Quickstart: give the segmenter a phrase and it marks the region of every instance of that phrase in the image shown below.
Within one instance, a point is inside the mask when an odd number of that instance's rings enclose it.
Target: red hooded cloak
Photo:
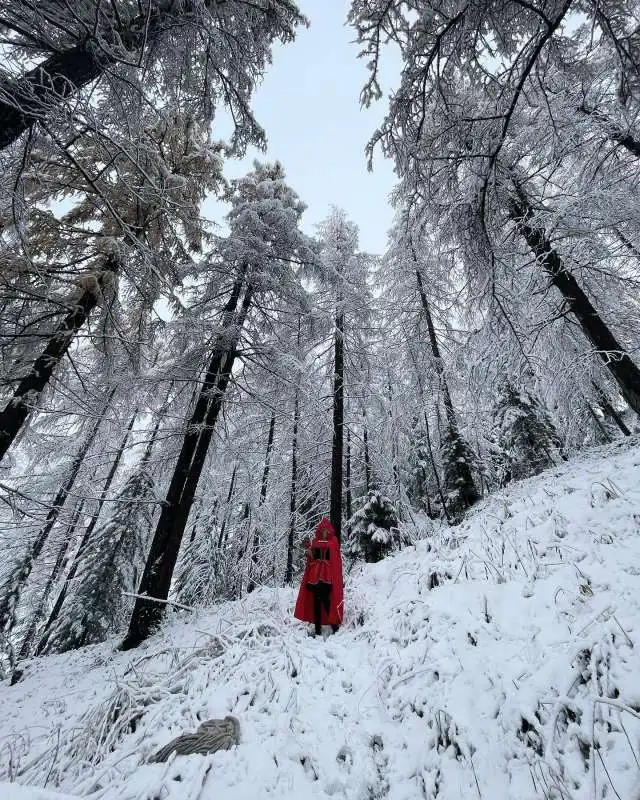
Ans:
[[[320,582],[331,586],[329,612],[322,606],[321,625],[341,625],[343,617],[343,579],[340,546],[331,523],[325,516],[316,528],[314,538],[307,550],[307,560],[293,616],[301,621],[314,623],[314,586]],[[327,534],[327,540],[320,539],[320,535],[325,530]]]

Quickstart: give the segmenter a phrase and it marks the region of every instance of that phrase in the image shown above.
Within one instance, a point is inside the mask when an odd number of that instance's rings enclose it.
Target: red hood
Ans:
[[[333,526],[330,521],[327,517],[323,517],[323,518],[318,525],[315,530],[315,537],[318,537],[321,532],[325,529],[330,539],[335,536],[335,531]]]

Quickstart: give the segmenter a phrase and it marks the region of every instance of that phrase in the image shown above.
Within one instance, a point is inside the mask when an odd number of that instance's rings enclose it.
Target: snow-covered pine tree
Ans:
[[[212,508],[209,513],[200,515],[193,527],[189,540],[180,556],[174,588],[172,592],[180,603],[190,606],[203,606],[217,601],[236,598],[240,570],[235,543],[227,541],[220,543],[220,529],[217,518],[217,508]]]
[[[317,260],[310,239],[297,227],[305,206],[284,180],[284,172],[280,164],[262,165],[256,162],[253,171],[243,178],[232,181],[228,196],[232,208],[227,216],[230,232],[217,240],[217,251],[212,260],[218,260],[222,271],[233,273],[233,284],[229,287],[226,301],[212,334],[207,367],[194,404],[152,541],[148,558],[141,580],[139,594],[167,600],[178,554],[214,431],[239,352],[239,342],[249,334],[245,328],[266,298],[297,305],[305,294],[296,271],[299,265]],[[151,634],[163,616],[161,604],[137,597],[127,635],[122,645],[123,650],[135,647]]]
[[[512,381],[506,380],[501,387],[494,410],[493,457],[500,485],[504,486],[512,480],[517,480],[535,475],[552,465],[558,460],[562,446],[560,437],[549,415],[534,395],[522,387],[516,387]]]
[[[477,501],[479,495],[473,479],[473,470],[476,457],[468,444],[456,427],[448,425],[442,437],[441,456],[443,467],[443,485],[448,509],[452,515],[457,516],[470,506]]]
[[[361,506],[355,513],[349,521],[348,529],[349,533],[343,549],[346,556],[356,559],[362,559],[368,563],[376,563],[393,551],[408,542],[398,527],[399,520],[394,504],[388,497],[376,490],[371,490],[358,501]]]
[[[132,603],[123,593],[134,593],[144,560],[152,519],[152,513],[156,501],[154,483],[147,467],[143,464],[132,473],[114,502],[115,510],[112,516],[96,530],[81,560],[74,582],[76,586],[67,598],[58,617],[39,646],[39,653],[58,653],[105,640],[107,636],[122,629]]]
[[[407,467],[408,476],[407,481],[407,494],[410,501],[415,507],[425,511],[432,517],[433,511],[431,505],[431,496],[435,494],[432,485],[434,468],[432,464],[425,430],[418,417],[413,417],[408,444]]]
[[[630,5],[616,3],[577,22],[576,3],[479,2],[475,4],[436,2],[410,4],[380,0],[353,0],[350,17],[371,72],[362,94],[366,104],[382,97],[379,81],[381,41],[395,41],[404,59],[400,83],[389,98],[389,113],[369,144],[370,155],[377,144],[394,160],[401,182],[395,195],[408,203],[419,225],[432,230],[442,273],[452,271],[450,255],[455,254],[455,269],[461,268],[458,285],[467,296],[463,304],[474,328],[484,306],[494,308],[513,325],[513,309],[504,294],[514,274],[530,272],[533,277],[526,295],[534,307],[542,296],[549,305],[544,322],[537,318],[535,333],[555,318],[581,331],[581,355],[596,354],[630,407],[640,416],[640,370],[632,359],[637,351],[637,255],[627,245],[637,239],[636,200],[632,198],[640,167],[640,135],[637,118],[629,110],[637,82],[636,62],[619,57],[638,22]],[[622,242],[615,231],[626,230]]]

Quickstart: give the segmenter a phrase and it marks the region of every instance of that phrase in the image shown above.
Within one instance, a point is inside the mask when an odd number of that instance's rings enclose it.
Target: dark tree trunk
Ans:
[[[440,499],[444,513],[448,522],[451,524],[452,520],[448,508],[437,466],[435,461],[431,439],[430,428],[427,412],[421,375],[414,357],[413,362],[419,394],[423,411],[426,439],[432,470],[436,484],[438,495]],[[428,512],[430,517],[432,512],[429,499],[427,496],[428,504]]]
[[[584,104],[577,109],[582,113],[598,122],[603,128],[611,140],[621,145],[630,153],[640,159],[640,141],[630,134],[630,132],[621,128],[619,124],[609,118],[608,115],[594,108],[590,108]]]
[[[521,187],[516,186],[519,197],[512,199],[511,214],[518,230],[535,256],[537,261],[549,276],[551,282],[560,292],[567,306],[579,322],[584,334],[594,347],[617,384],[622,395],[636,414],[640,415],[640,371],[605,323],[573,275],[566,267],[543,230],[533,225],[532,220],[534,212]]]
[[[83,534],[78,548],[66,578],[42,632],[40,640],[35,655],[40,655],[45,649],[51,628],[59,614],[67,595],[68,590],[77,573],[78,568],[81,563],[107,497],[123,455],[129,437],[137,416],[137,409],[133,414],[124,436],[117,451],[104,484],[95,512],[92,516]]]
[[[420,270],[416,267],[416,278],[425,320],[427,324],[428,333],[436,372],[440,383],[448,425],[458,429],[458,422],[446,379],[438,342],[428,301],[424,287],[423,279]],[[416,259],[415,253],[413,258]]]
[[[22,642],[21,648],[18,654],[18,662],[29,657],[37,628],[44,615],[44,611],[47,605],[49,597],[62,568],[71,541],[73,537],[84,506],[84,500],[81,500],[74,511],[73,516],[66,531],[53,568],[42,593],[37,608],[33,614],[29,628]]]
[[[0,102],[0,150],[4,149],[14,142],[31,126],[39,120],[46,120],[61,102],[86,85],[96,79],[107,65],[114,61],[103,54],[99,58],[97,45],[83,42],[67,50],[53,55],[24,75],[21,79],[14,81],[3,79],[0,83],[2,94],[10,99]]]
[[[291,476],[290,509],[289,528],[287,548],[287,558],[284,583],[290,585],[293,581],[293,558],[296,526],[297,504],[297,488],[298,431],[300,414],[299,405],[299,389],[296,387],[294,403],[294,411],[292,441],[292,469]]]
[[[363,409],[363,449],[365,477],[365,489],[367,494],[371,490],[372,480],[372,476],[370,458],[368,438],[368,429],[366,416],[366,412]]]
[[[400,483],[398,450],[393,417],[393,390],[390,375],[388,372],[387,381],[387,389],[389,401],[389,418],[391,430],[392,454],[392,468],[394,480],[398,494],[398,500],[400,500]]]
[[[225,533],[231,511],[231,502],[233,497],[238,465],[235,463],[233,469],[228,492],[224,516],[221,526],[218,542],[218,547],[221,548],[226,540]]]
[[[149,48],[157,38],[173,11],[173,3],[169,0],[154,9],[149,5],[149,10],[129,20],[122,21],[113,17],[93,36],[89,35],[68,49],[56,52],[18,79],[5,77],[0,80],[0,94],[4,99],[0,101],[0,151],[9,146],[37,121],[49,119],[64,100],[72,96],[98,78],[108,68],[127,55],[129,61],[135,61],[144,48]],[[112,52],[104,49],[104,42],[114,43]],[[109,13],[104,5],[100,14],[103,18]],[[116,53],[116,42],[120,49],[120,54]],[[122,46],[126,47],[126,52],[122,54]]]
[[[338,311],[335,318],[334,349],[333,413],[333,430],[331,472],[330,507],[330,520],[334,528],[338,541],[341,542],[342,516],[343,469],[343,436],[344,414],[344,313],[340,310],[341,298],[338,297]]]
[[[351,444],[350,429],[347,425],[346,434],[346,448],[345,479],[345,487],[346,497],[345,510],[347,522],[352,516],[352,497],[351,474]]]
[[[480,495],[474,481],[470,466],[465,458],[457,457],[468,447],[461,437],[457,416],[453,404],[446,377],[428,300],[413,243],[411,243],[412,256],[416,265],[416,278],[422,306],[427,326],[430,343],[436,371],[440,383],[447,422],[447,439],[450,447],[452,443],[455,451],[452,455],[454,463],[451,464],[451,471],[455,478],[455,484],[460,496],[460,500],[463,507],[469,507],[478,500]]]
[[[50,338],[46,348],[33,364],[29,372],[20,382],[6,406],[0,413],[0,461],[15,440],[30,412],[42,393],[79,330],[85,323],[98,300],[98,293],[94,288],[84,291],[74,304],[66,318],[62,321]],[[112,272],[115,268],[115,262],[109,260],[107,270]],[[103,284],[101,279],[98,285]]]
[[[610,443],[612,441],[610,436],[606,429],[597,415],[592,405],[587,401],[585,401],[587,409],[590,415],[594,421],[603,438],[606,443]]]
[[[452,524],[452,519],[449,512],[441,481],[438,473],[437,466],[435,462],[433,450],[431,441],[430,428],[426,411],[424,410],[425,430],[430,459],[438,492],[444,513],[448,522]]]
[[[273,410],[270,420],[264,466],[262,477],[260,494],[258,504],[258,511],[262,508],[266,500],[268,487],[268,483],[276,420],[276,414]],[[256,576],[258,568],[258,564],[260,544],[260,527],[261,523],[260,514],[258,513],[254,532],[251,557],[250,572],[247,588],[248,593],[252,592],[256,587]]]
[[[151,545],[138,593],[145,596],[136,599],[127,635],[121,646],[124,651],[135,647],[151,635],[162,619],[165,606],[152,598],[167,600],[174,569],[183,535],[215,426],[231,376],[242,329],[252,300],[252,287],[246,287],[240,307],[238,307],[245,278],[239,278],[235,283],[223,314],[223,330],[217,339],[200,393],[187,427],[182,446]]]
[[[621,417],[611,404],[604,390],[596,383],[592,380],[592,384],[598,397],[598,402],[604,414],[612,419],[616,424],[624,436],[630,436],[631,432]]]

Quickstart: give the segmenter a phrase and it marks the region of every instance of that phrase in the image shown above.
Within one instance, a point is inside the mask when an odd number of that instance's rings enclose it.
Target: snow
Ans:
[[[377,564],[355,566],[346,583],[347,620],[338,634],[315,640],[292,616],[295,590],[262,588],[240,601],[170,617],[160,633],[135,652],[118,653],[113,642],[32,661],[16,686],[0,686],[0,800],[50,800],[73,797],[107,800],[232,800],[342,798],[369,800],[548,798],[639,798],[640,794],[640,458],[637,439],[591,452],[488,497],[458,527],[436,526],[424,520],[424,539]],[[237,748],[207,756],[175,757],[165,764],[145,763],[158,748],[181,733],[195,730],[202,720],[229,714],[239,718],[242,738]],[[58,795],[18,786],[45,787]]]
[[[0,782],[0,800],[73,800],[72,795],[47,790],[34,787],[24,787],[14,783]]]

